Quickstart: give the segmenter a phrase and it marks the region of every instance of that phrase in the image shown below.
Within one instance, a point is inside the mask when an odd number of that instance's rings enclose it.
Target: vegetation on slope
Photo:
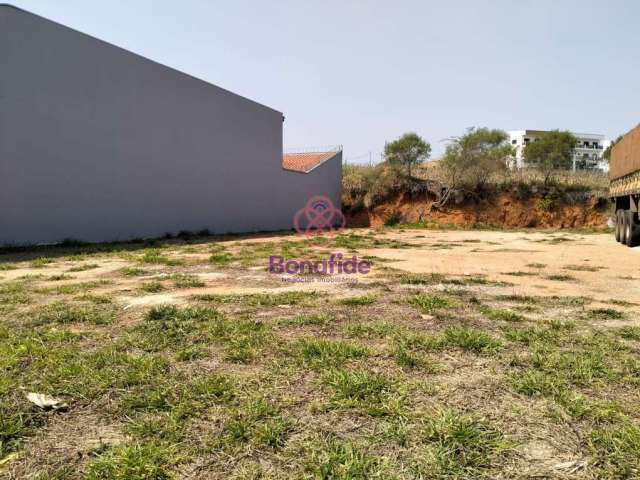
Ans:
[[[553,212],[566,206],[583,205],[587,208],[603,208],[608,186],[606,173],[590,170],[570,171],[570,150],[567,145],[565,132],[551,132],[546,140],[535,142],[537,149],[526,147],[526,155],[534,166],[522,169],[508,168],[513,161],[513,151],[504,131],[482,128],[470,128],[462,136],[452,138],[441,160],[424,163],[424,157],[407,155],[403,157],[401,151],[403,146],[411,147],[405,140],[405,136],[387,145],[387,150],[393,153],[387,156],[387,160],[377,165],[345,165],[343,172],[343,207],[347,214],[353,215],[363,211],[370,212],[377,207],[411,201],[428,204],[431,211],[451,209],[463,204],[488,205],[505,195],[515,202],[529,202],[542,213]],[[409,158],[411,175],[405,163],[397,162],[397,158]],[[422,145],[430,145],[419,137],[412,143]],[[545,152],[553,152],[553,158],[545,158]]]

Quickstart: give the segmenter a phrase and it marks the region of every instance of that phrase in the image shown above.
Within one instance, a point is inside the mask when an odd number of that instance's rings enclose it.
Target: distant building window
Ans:
[[[517,140],[515,139],[513,139],[511,143],[514,145],[518,144],[517,143]]]

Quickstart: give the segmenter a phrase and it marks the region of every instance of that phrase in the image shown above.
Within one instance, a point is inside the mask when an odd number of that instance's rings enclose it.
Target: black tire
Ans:
[[[640,242],[640,227],[636,221],[636,213],[629,211],[624,211],[625,217],[624,226],[625,230],[624,234],[625,242],[624,242],[627,246],[632,247],[637,246]]]
[[[620,243],[622,240],[622,210],[617,210],[615,213],[615,237],[616,241]]]
[[[626,244],[626,234],[627,230],[626,226],[627,218],[626,214],[624,210],[620,210],[620,229],[621,227],[620,234],[620,243],[627,245]]]

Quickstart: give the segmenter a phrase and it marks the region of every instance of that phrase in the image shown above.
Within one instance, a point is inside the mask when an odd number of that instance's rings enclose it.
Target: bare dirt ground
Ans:
[[[606,302],[613,298],[640,304],[640,247],[629,249],[617,244],[611,234],[597,234],[525,232],[479,231],[437,231],[419,232],[409,231],[389,234],[389,238],[415,243],[425,247],[411,250],[379,249],[364,252],[394,261],[385,265],[416,273],[437,273],[447,275],[482,275],[491,280],[502,281],[513,284],[506,288],[515,294],[530,295],[589,296],[599,301]]]
[[[640,250],[619,246],[610,235],[568,231],[477,231],[388,228],[347,230],[335,238],[310,242],[290,234],[237,237],[185,237],[133,244],[63,246],[0,252],[0,478],[110,479],[221,478],[423,479],[474,478],[640,478]],[[299,260],[326,260],[332,252],[372,262],[372,272],[364,275],[283,275],[266,271],[270,255]],[[26,400],[29,392],[43,393],[65,404],[63,408],[43,409]]]

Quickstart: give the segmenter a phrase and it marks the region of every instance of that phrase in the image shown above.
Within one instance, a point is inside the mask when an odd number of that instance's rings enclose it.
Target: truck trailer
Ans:
[[[630,247],[640,245],[640,223],[639,218],[640,196],[640,124],[625,135],[613,147],[611,152],[609,177],[610,181],[609,193],[612,209],[612,214],[615,219],[615,237],[617,241]]]

